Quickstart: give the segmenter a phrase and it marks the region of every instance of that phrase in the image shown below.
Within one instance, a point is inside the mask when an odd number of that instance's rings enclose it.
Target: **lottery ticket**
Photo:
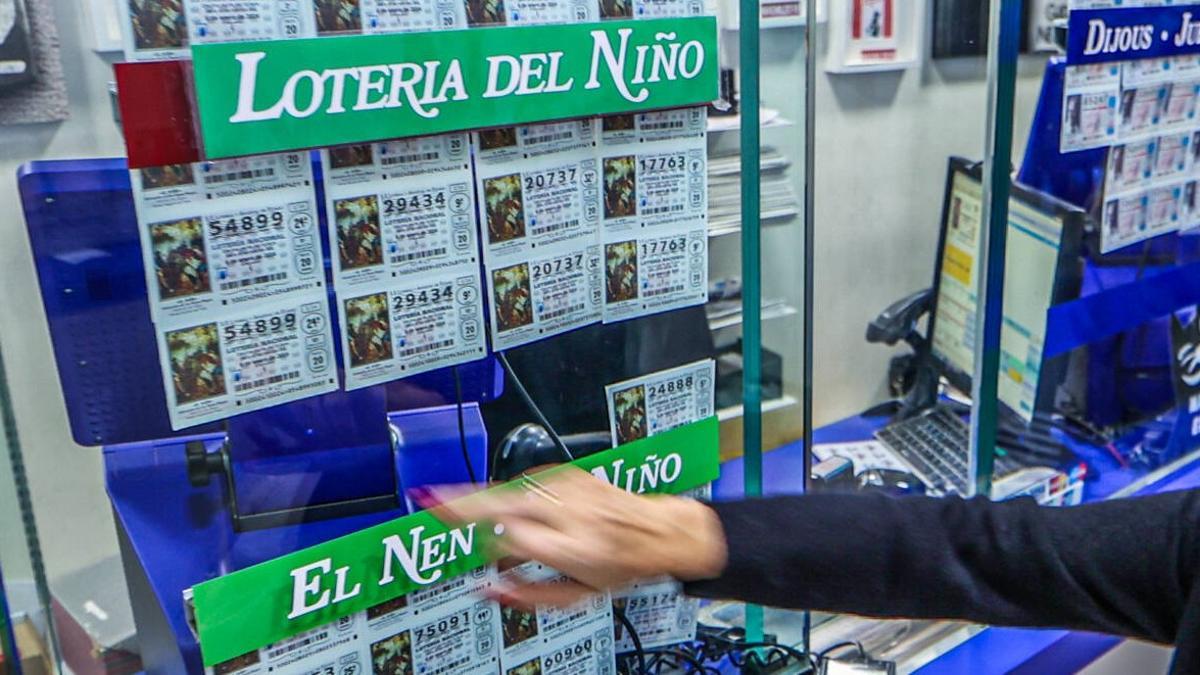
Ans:
[[[596,0],[464,0],[466,25],[472,28],[480,27],[561,24],[593,22],[599,20],[599,8]]]
[[[1109,196],[1144,190],[1152,179],[1155,166],[1155,156],[1158,145],[1155,138],[1111,147],[1108,154],[1105,192]]]
[[[703,0],[599,0],[599,19],[645,19],[699,16],[706,14],[705,4]]]
[[[618,115],[611,115],[600,118],[600,141],[606,150],[622,146],[673,140],[706,137],[707,107],[691,107],[644,113],[634,113]]]
[[[165,386],[172,429],[179,429],[336,390],[337,382],[328,303],[325,292],[319,291],[297,298],[290,298],[197,322],[192,316],[157,323],[160,365]]]
[[[216,162],[174,165],[131,171],[152,317],[155,321],[202,316],[214,319],[218,314],[262,301],[300,295],[325,287],[311,173],[306,152]]]
[[[548,154],[512,162],[477,163],[476,170],[477,192],[480,196],[479,212],[491,310],[493,348],[508,349],[601,320],[601,255],[599,243],[599,180],[593,148]],[[478,149],[483,143],[480,134],[472,141]]]
[[[508,266],[488,269],[488,279],[491,295],[491,324],[493,349],[502,350],[528,343],[596,322],[601,318],[601,257],[599,244],[534,257]]]
[[[306,27],[312,35],[320,36],[354,34],[374,34],[466,28],[466,16],[462,3],[449,0],[362,0],[358,2],[343,0],[311,0],[306,3],[313,9],[308,15]]]
[[[1102,237],[1101,248],[1104,253],[1117,249],[1141,239],[1140,234],[1146,230],[1145,217],[1146,201],[1143,195],[1137,194],[1132,196],[1111,198],[1105,202],[1102,218]]]
[[[590,118],[577,120],[495,128],[481,131],[476,134],[475,159],[480,166],[494,165],[498,166],[520,160],[526,160],[549,154],[592,149],[596,144],[595,121]]]
[[[270,673],[294,673],[298,675],[363,675],[365,664],[358,653],[359,647],[358,631],[360,622],[358,616],[349,616],[326,625],[310,630],[220,663],[205,669],[206,675],[266,675]]]
[[[375,675],[393,675],[397,673],[419,673],[425,675],[471,675],[497,672],[499,659],[498,638],[500,627],[500,610],[498,605],[484,596],[484,592],[495,580],[494,568],[486,567],[370,608],[359,616],[364,626],[365,644],[371,672]]]
[[[1200,224],[1200,210],[1197,197],[1198,182],[1194,179],[1183,183],[1179,206],[1179,214],[1180,230],[1191,230]]]
[[[1178,229],[1178,204],[1183,192],[1180,185],[1166,185],[1152,188],[1145,197],[1146,202],[1145,215],[1146,232],[1147,236],[1152,236],[1176,229]]]
[[[1163,182],[1175,182],[1188,172],[1189,164],[1191,134],[1186,133],[1161,136],[1157,139],[1152,173],[1154,181]]]
[[[715,363],[711,358],[693,363],[608,385],[604,388],[609,411],[610,428],[614,445],[619,446],[707,418],[714,413]]]
[[[122,40],[126,61],[146,61],[188,58],[188,29],[184,0],[118,0],[118,10],[121,14]]]
[[[1165,91],[1162,114],[1160,124],[1162,129],[1167,130],[1188,128],[1195,124],[1197,99],[1200,94],[1200,82],[1194,81],[1172,82],[1163,85]]]
[[[395,599],[383,602],[328,624],[205,669],[208,675],[265,675],[269,673],[292,673],[298,675],[394,675],[398,673],[433,675],[459,675],[494,674],[498,668],[499,605],[483,596],[484,590],[495,581],[494,567],[486,567]]]
[[[617,653],[631,652],[636,648],[628,628],[615,616],[620,611],[632,625],[644,650],[658,648],[690,641],[695,639],[699,606],[699,600],[683,595],[679,582],[666,578],[633,584],[628,588],[613,592],[615,642]]]
[[[191,44],[298,38],[307,36],[304,27],[304,8],[306,3],[296,0],[183,0],[187,17]]]
[[[361,185],[413,177],[470,172],[469,141],[466,134],[453,133],[377,143],[337,146],[323,151],[323,173],[325,188],[339,191]]]
[[[333,257],[335,288],[343,295],[415,278],[430,272],[478,268],[477,247],[474,220],[474,196],[465,135],[458,134],[405,141],[337,147],[321,152],[326,182],[326,209],[331,241],[338,251]]]
[[[707,231],[702,228],[661,235],[646,235],[640,232],[628,239],[619,238],[604,244],[604,322],[609,323],[678,308],[703,304],[707,298]]]
[[[468,269],[408,279],[402,284],[358,296],[338,294],[343,351],[346,356],[346,390],[352,390],[482,358],[486,353],[482,296],[477,266]]]
[[[539,605],[532,612],[510,607],[501,607],[501,674],[506,675],[613,675],[616,670],[611,596],[606,593],[590,596],[569,607],[559,608]],[[560,574],[537,563],[528,563],[503,573],[504,577],[515,576],[528,581],[550,582],[565,580]]]
[[[1158,130],[1161,116],[1166,97],[1166,87],[1159,85],[1145,85],[1137,87],[1122,89],[1117,124],[1118,137],[1125,142],[1152,135]]]
[[[1068,152],[1111,145],[1117,138],[1117,105],[1121,90],[1121,70],[1118,64],[1097,64],[1093,65],[1068,67],[1065,74],[1063,112],[1060,148],[1062,152]]]
[[[610,239],[618,233],[635,233],[642,230],[659,232],[677,226],[706,225],[707,156],[704,138],[700,136],[687,142],[669,142],[639,145],[634,147],[619,146],[614,148],[603,146],[601,169],[603,176],[602,212],[605,237]]]

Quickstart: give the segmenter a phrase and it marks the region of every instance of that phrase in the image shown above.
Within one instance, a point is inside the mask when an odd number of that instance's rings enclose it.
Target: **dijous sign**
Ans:
[[[200,45],[193,47],[194,81],[205,156],[217,158],[584,116],[703,104],[718,97],[715,18],[709,16],[684,18],[580,24]]]
[[[198,584],[192,590],[196,627],[205,666],[220,663],[283,639],[488,564],[485,540],[489,530],[474,523],[450,528],[426,512],[419,512]],[[680,493],[716,480],[719,470],[717,417],[705,420],[575,461],[574,465],[624,489],[635,492]],[[520,489],[519,482],[492,489]]]
[[[1200,53],[1200,4],[1172,4],[1165,6],[1071,10],[1069,15],[1067,47],[1068,63],[1073,65],[1153,58]]]

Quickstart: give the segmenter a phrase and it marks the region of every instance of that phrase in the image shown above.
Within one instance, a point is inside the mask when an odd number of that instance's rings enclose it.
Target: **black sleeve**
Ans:
[[[892,498],[874,495],[818,495],[720,503],[712,505],[724,525],[729,561],[721,578],[686,585],[687,592],[700,597],[727,598],[773,606],[894,618],[956,619],[995,625],[1065,628],[1103,632],[1167,643],[1175,640],[1200,562],[1200,492],[1176,492],[1144,498],[1117,500],[1070,508],[1039,507],[1030,499],[993,503],[983,499]]]

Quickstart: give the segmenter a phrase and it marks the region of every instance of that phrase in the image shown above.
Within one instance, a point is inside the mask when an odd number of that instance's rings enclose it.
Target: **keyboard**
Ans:
[[[946,407],[937,406],[913,418],[892,423],[876,432],[876,437],[911,466],[915,474],[934,491],[965,496],[969,493],[969,426],[967,421]],[[1000,477],[1021,469],[1021,465],[1006,455],[996,455],[994,475]]]

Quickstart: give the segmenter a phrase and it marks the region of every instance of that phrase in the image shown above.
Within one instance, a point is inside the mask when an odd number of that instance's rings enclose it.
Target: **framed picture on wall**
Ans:
[[[986,0],[933,0],[932,45],[932,56],[936,59],[986,55],[988,47],[988,38],[990,3]],[[1029,0],[1022,5],[1023,17],[1021,43],[1021,52],[1048,52],[1059,51],[1054,42],[1053,21],[1066,17],[1068,0]]]
[[[919,0],[832,0],[829,25],[830,49],[826,67],[827,72],[844,73],[903,69],[918,63],[923,1]]]

